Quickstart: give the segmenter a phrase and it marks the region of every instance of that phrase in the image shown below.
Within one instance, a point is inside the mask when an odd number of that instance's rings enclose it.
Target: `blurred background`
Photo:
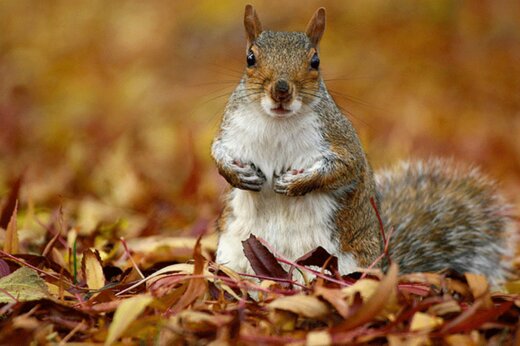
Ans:
[[[78,231],[86,232],[117,221],[128,235],[147,235],[169,232],[197,234],[207,229],[220,208],[220,197],[227,186],[217,173],[209,155],[209,145],[218,128],[225,101],[241,76],[245,61],[245,41],[243,27],[244,1],[104,1],[100,0],[52,1],[0,0],[0,199],[6,195],[13,181],[23,174],[20,212],[39,215],[38,222],[45,222],[60,205]],[[359,132],[370,159],[376,169],[406,158],[449,157],[476,165],[500,182],[502,189],[513,205],[520,204],[520,1],[405,0],[295,1],[253,1],[265,28],[276,30],[302,31],[316,8],[326,6],[328,15],[327,29],[321,45],[323,76],[338,104],[343,107]]]

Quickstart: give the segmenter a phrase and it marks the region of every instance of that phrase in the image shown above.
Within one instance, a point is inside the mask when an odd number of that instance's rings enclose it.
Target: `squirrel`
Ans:
[[[461,273],[472,272],[484,275],[494,284],[502,282],[511,272],[505,256],[510,255],[513,219],[508,215],[508,206],[496,190],[495,184],[475,170],[441,159],[401,163],[392,169],[374,173],[352,124],[341,112],[328,91],[321,76],[318,46],[325,29],[325,8],[319,8],[310,19],[305,32],[276,32],[263,29],[257,14],[251,4],[245,7],[244,23],[247,40],[245,73],[227,103],[218,133],[212,144],[211,153],[219,172],[232,187],[226,195],[223,210],[217,221],[219,236],[216,261],[239,272],[253,274],[252,269],[243,251],[241,242],[253,234],[267,241],[276,253],[292,261],[320,246],[337,257],[341,274],[347,274],[370,266],[384,250],[381,228],[393,231],[389,244],[389,257],[399,265],[401,273],[437,271],[451,269]]]

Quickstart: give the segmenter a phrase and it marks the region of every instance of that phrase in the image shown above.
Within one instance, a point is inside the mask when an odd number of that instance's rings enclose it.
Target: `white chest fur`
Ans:
[[[264,239],[272,246],[276,253],[290,260],[294,260],[318,246],[322,246],[331,253],[339,256],[341,272],[352,272],[357,266],[351,255],[338,252],[338,240],[334,238],[332,230],[333,224],[333,214],[338,207],[333,197],[326,193],[312,192],[300,197],[288,197],[274,192],[272,186],[273,174],[280,174],[289,169],[304,169],[312,167],[321,157],[325,144],[320,132],[318,115],[311,111],[294,115],[290,118],[278,119],[270,117],[253,107],[238,110],[224,131],[221,140],[226,151],[232,158],[247,162],[251,162],[261,169],[267,180],[260,192],[255,192],[236,189],[232,191],[230,200],[232,213],[226,223],[226,228],[221,235],[217,253],[217,261],[241,272],[252,272],[248,262],[243,253],[241,241],[247,239],[251,233]]]

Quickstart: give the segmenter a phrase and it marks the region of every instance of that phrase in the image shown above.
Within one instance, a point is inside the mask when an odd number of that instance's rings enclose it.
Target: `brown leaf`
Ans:
[[[206,282],[202,277],[197,277],[191,279],[185,292],[180,298],[177,302],[169,311],[169,313],[174,314],[178,313],[192,303],[198,298],[206,292]],[[204,268],[204,258],[201,253],[201,237],[199,237],[196,242],[193,255],[194,259],[194,268],[193,275],[202,275]]]
[[[477,301],[472,306],[462,313],[456,318],[445,325],[440,332],[443,334],[448,334],[457,333],[479,328],[483,324],[486,322],[490,322],[494,321],[510,308],[513,304],[513,301],[508,301],[497,304],[491,309],[479,310],[483,303],[482,301]]]
[[[253,234],[248,239],[242,242],[245,255],[249,261],[254,271],[258,275],[283,279],[290,279],[289,275],[282,267],[275,257]]]
[[[398,270],[397,266],[394,262],[390,267],[390,268],[387,274],[380,283],[375,292],[368,301],[365,302],[361,308],[356,311],[348,318],[332,329],[335,331],[346,331],[362,325],[372,320],[384,307],[394,293],[397,282],[397,278]]]
[[[4,252],[11,254],[15,254],[19,252],[19,242],[17,226],[17,214],[18,202],[16,202],[10,220],[7,225],[5,236],[4,247]]]
[[[345,299],[344,300],[343,293],[338,289],[334,289],[328,288],[321,286],[317,286],[315,290],[315,295],[320,296],[332,305],[338,312],[343,318],[347,318],[349,313],[349,306]]]
[[[0,214],[0,228],[6,229],[18,204],[19,192],[21,187],[22,181],[22,176],[20,176],[11,184],[11,188],[9,194]]]

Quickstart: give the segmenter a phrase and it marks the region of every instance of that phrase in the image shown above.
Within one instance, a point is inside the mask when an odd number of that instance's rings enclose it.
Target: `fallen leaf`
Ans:
[[[320,318],[324,316],[330,312],[326,304],[314,296],[309,296],[300,294],[298,295],[288,296],[284,297],[280,297],[268,304],[268,307],[272,309],[278,309],[291,312],[304,317],[311,318]]]
[[[144,295],[140,295],[127,299],[120,303],[114,314],[114,317],[109,327],[107,338],[104,345],[107,346],[112,344],[123,335],[128,326],[136,319],[153,300],[152,296]]]
[[[504,285],[505,288],[508,293],[515,294],[520,294],[520,280],[516,280],[514,281],[506,282]]]
[[[475,346],[481,344],[475,342],[470,335],[458,334],[453,334],[455,335],[450,335],[444,338],[444,341],[450,346]]]
[[[513,305],[513,301],[508,301],[497,304],[491,309],[479,310],[483,303],[482,301],[477,301],[469,308],[463,312],[457,317],[444,325],[440,332],[444,334],[449,333],[457,333],[479,328],[483,324],[486,322],[490,322],[494,321],[505,312]]]
[[[332,342],[332,338],[329,332],[325,330],[321,331],[312,331],[307,334],[306,343],[307,346],[323,346],[330,345]]]
[[[1,278],[10,274],[11,272],[9,266],[6,261],[5,261],[2,259],[0,259],[0,278]]]
[[[19,242],[17,224],[17,216],[18,202],[16,202],[10,219],[7,225],[5,236],[4,245],[4,252],[11,254],[15,254],[19,252]]]
[[[460,306],[456,301],[452,300],[449,300],[438,304],[432,305],[428,310],[429,313],[435,315],[440,316],[453,313],[457,313],[461,312],[461,308]]]
[[[489,289],[489,285],[487,279],[482,275],[477,274],[473,273],[467,273],[463,274],[465,275],[467,281],[474,298],[476,299],[484,295]]]
[[[295,261],[297,264],[311,266],[316,266],[322,268],[326,264],[327,264],[325,269],[330,271],[333,275],[339,274],[338,265],[338,258],[328,253],[323,247],[320,246],[315,249],[302,256]]]
[[[19,194],[23,179],[20,175],[11,185],[10,191],[6,201],[0,213],[0,228],[7,229],[7,227],[12,218],[12,216],[17,208],[19,196]]]
[[[179,312],[195,301],[198,298],[205,293],[206,289],[206,281],[201,277],[196,277],[191,279],[190,280],[186,291],[180,298],[177,302],[169,311],[171,314],[175,314]],[[193,275],[202,275],[204,268],[204,258],[201,253],[201,245],[200,241],[201,237],[199,237],[195,245],[193,257],[194,257],[194,268]]]
[[[253,234],[248,239],[242,242],[244,253],[251,265],[255,273],[262,276],[275,278],[290,279],[289,275],[282,267],[275,257]]]
[[[26,267],[22,267],[14,272],[0,279],[0,303],[10,303],[14,300],[22,302],[25,301],[33,301],[49,297],[45,281],[33,270]]]
[[[320,296],[332,305],[343,318],[347,318],[349,313],[349,305],[345,299],[343,294],[341,290],[328,288],[321,286],[317,286],[315,290],[316,296]]]
[[[425,313],[420,312],[416,312],[413,317],[411,321],[410,327],[410,331],[429,331],[434,329],[442,325],[444,321],[442,318],[437,317],[429,315]]]
[[[103,288],[105,285],[105,279],[102,266],[98,251],[94,249],[88,249],[83,252],[82,264],[83,274],[87,284],[88,288],[92,290],[97,290]]]
[[[394,262],[390,267],[386,276],[382,279],[374,293],[371,296],[364,304],[347,319],[332,329],[339,331],[344,331],[349,330],[364,324],[370,321],[379,314],[395,293],[396,289],[398,269],[397,265]]]

